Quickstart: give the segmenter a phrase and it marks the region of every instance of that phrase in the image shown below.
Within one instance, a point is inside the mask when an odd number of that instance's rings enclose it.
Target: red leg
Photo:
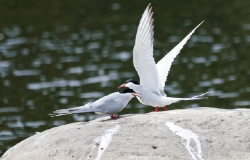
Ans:
[[[156,106],[155,112],[158,112],[158,106]]]
[[[118,118],[118,115],[116,116],[111,113],[110,115],[111,119],[115,119]]]
[[[165,111],[167,111],[167,107],[165,105],[164,110]]]

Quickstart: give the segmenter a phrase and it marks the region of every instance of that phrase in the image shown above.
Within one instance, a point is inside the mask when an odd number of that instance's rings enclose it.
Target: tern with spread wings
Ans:
[[[181,98],[167,97],[164,91],[165,84],[171,66],[174,59],[178,54],[183,47],[194,32],[203,22],[202,22],[196,27],[176,46],[156,64],[153,57],[153,37],[154,33],[153,28],[153,23],[152,14],[153,16],[152,8],[149,4],[143,14],[139,24],[136,36],[135,43],[133,51],[133,63],[136,70],[139,76],[140,80],[140,84],[133,83],[134,80],[128,80],[123,84],[119,88],[127,87],[134,90],[137,93],[133,93],[134,96],[137,96],[138,99],[142,104],[151,106],[156,107],[155,111],[158,111],[158,107],[164,107],[164,110],[166,110],[166,106],[172,103],[183,100],[194,100],[201,99],[205,98],[200,96],[202,96],[208,93],[208,92],[200,95],[189,98]]]

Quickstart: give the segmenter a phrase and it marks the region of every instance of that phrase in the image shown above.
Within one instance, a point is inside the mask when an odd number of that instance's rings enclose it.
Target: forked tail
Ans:
[[[209,93],[210,92],[205,92],[207,93],[203,93],[203,94],[192,97],[190,98],[193,99],[205,99],[209,97],[201,97],[203,96]]]
[[[66,115],[70,114],[79,113],[94,112],[94,111],[91,107],[92,102],[89,102],[91,103],[87,103],[86,105],[80,107],[76,107],[67,109],[62,109],[54,111],[53,110],[53,114],[48,114],[52,117]]]
[[[171,100],[174,101],[171,103],[177,102],[181,100],[194,100],[205,99],[209,97],[201,97],[203,96],[209,93],[210,92],[205,92],[207,93],[204,93],[200,95],[195,96],[188,98],[172,98],[171,96]]]
[[[205,99],[209,97],[201,97],[203,96],[209,93],[210,92],[205,92],[207,93],[204,93],[200,95],[195,96],[188,98],[180,98],[180,100],[194,100]]]

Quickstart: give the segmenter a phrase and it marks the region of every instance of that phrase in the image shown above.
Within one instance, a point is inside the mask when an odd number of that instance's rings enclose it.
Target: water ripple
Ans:
[[[68,71],[67,72],[71,74],[80,74],[84,72],[82,71],[84,71],[82,67],[72,67],[68,68]]]
[[[29,76],[40,75],[41,74],[40,70],[32,69],[28,69],[30,70],[14,70],[13,73],[14,76]]]
[[[222,49],[226,48],[225,44],[221,43],[216,43],[218,44],[213,44],[211,49],[212,53],[219,53]]]
[[[43,125],[46,125],[46,122],[44,121],[27,121],[26,123],[25,121],[25,126],[33,128],[38,128]]]
[[[127,52],[123,51],[124,52],[118,52],[120,53],[113,54],[111,58],[117,60],[126,61],[131,58],[132,54],[132,53]]]
[[[86,93],[81,93],[79,96],[79,98],[99,98],[104,96],[104,93],[102,92],[90,92]]]
[[[0,109],[0,113],[11,112],[19,112],[20,111],[18,107],[3,107],[1,108]]]
[[[74,96],[74,91],[59,91],[58,94],[60,96]]]
[[[61,57],[60,59],[60,62],[64,63],[75,62],[79,62],[81,60],[80,57],[76,56],[69,56],[65,57]]]
[[[118,76],[116,72],[115,73],[107,75],[108,76],[104,75],[94,77],[88,78],[82,81],[82,84],[90,84],[103,82],[107,82],[111,80],[115,80],[119,77]]]
[[[0,140],[3,141],[7,140],[16,139],[16,136],[14,136],[13,132],[9,131],[0,131]]]
[[[203,81],[199,82],[199,85],[197,86],[202,87],[208,87],[212,85],[213,84],[209,81]]]
[[[207,61],[205,57],[195,57],[191,59],[193,60],[192,61],[196,63],[205,63]]]
[[[5,68],[9,68],[10,67],[12,63],[9,61],[0,61],[0,71],[4,69]]]
[[[43,82],[31,83],[27,85],[27,88],[33,90],[37,90],[46,88],[57,87],[67,87],[65,86],[76,87],[81,86],[81,82],[77,80],[55,80],[57,81],[49,82]]]
[[[92,42],[88,44],[87,48],[91,50],[92,49],[97,49],[101,47],[99,46],[101,46],[99,42]]]
[[[236,106],[249,106],[250,105],[250,101],[237,101],[233,104]]]
[[[225,81],[221,78],[216,78],[212,80],[212,83],[215,84],[223,84],[224,82]]]
[[[231,98],[238,97],[240,94],[236,92],[233,92],[229,93],[224,93],[219,96],[219,98]]]
[[[12,46],[26,43],[27,41],[27,39],[23,37],[15,37],[17,38],[13,38],[6,40],[6,44],[4,45],[11,46]]]

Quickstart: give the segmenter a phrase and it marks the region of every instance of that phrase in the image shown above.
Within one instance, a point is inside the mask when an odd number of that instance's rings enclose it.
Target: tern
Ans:
[[[49,115],[53,117],[55,116],[59,116],[77,113],[81,113],[94,112],[97,114],[110,114],[111,119],[115,119],[118,118],[118,115],[115,115],[119,112],[124,109],[130,100],[134,97],[134,96],[131,94],[135,92],[132,89],[126,88],[119,92],[115,92],[101,98],[93,102],[90,102],[83,106],[66,109],[57,110],[53,112],[54,113]],[[137,84],[139,84],[138,81]]]
[[[134,90],[136,92],[132,94],[137,97],[140,102],[145,105],[149,105],[157,108],[154,110],[157,112],[159,107],[164,107],[164,110],[167,110],[166,106],[179,101],[184,100],[194,100],[201,99],[205,98],[200,96],[202,96],[208,93],[208,92],[200,95],[189,98],[183,98],[167,97],[164,91],[165,83],[173,61],[183,47],[194,32],[204,21],[203,21],[197,26],[176,46],[156,64],[153,57],[153,37],[154,33],[153,28],[153,20],[152,18],[153,14],[151,4],[149,4],[143,14],[139,24],[136,36],[135,43],[133,50],[133,63],[136,70],[139,76],[140,80],[140,85],[134,83],[134,80],[130,79],[120,86],[119,88],[127,87]]]

